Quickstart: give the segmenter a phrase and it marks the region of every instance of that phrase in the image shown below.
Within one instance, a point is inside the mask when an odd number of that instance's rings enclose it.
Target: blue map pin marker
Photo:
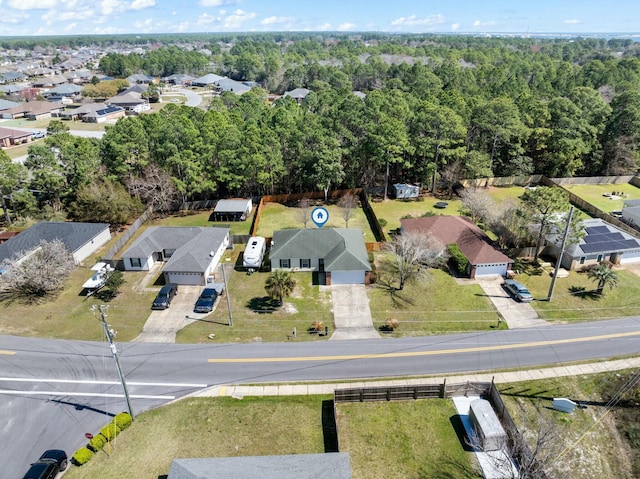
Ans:
[[[317,227],[320,228],[326,224],[329,218],[329,214],[327,210],[323,207],[317,207],[312,210],[311,217],[312,220]]]

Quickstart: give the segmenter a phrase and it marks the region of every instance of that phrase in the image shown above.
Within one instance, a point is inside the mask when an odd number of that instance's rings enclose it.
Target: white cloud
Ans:
[[[9,0],[8,5],[10,7],[19,10],[25,10],[48,9],[56,7],[57,1],[55,0]]]
[[[240,9],[237,9],[231,14],[225,17],[223,25],[225,29],[234,30],[238,30],[242,29],[243,24],[257,17],[257,13],[252,12],[248,12]]]
[[[473,27],[475,28],[484,27],[493,26],[497,24],[497,22],[493,21],[482,22],[478,20],[476,20],[475,22],[474,20]]]
[[[0,17],[0,24],[19,24],[28,19],[29,15],[25,13],[19,12],[14,12],[4,11]]]
[[[200,0],[200,5],[206,7],[217,7],[225,5],[231,5],[240,3],[240,1],[238,0]]]
[[[197,22],[195,22],[199,25],[208,25],[215,22],[220,22],[222,18],[205,13],[204,13],[199,16]]]
[[[578,24],[582,24],[582,21],[577,19],[566,19],[568,20],[564,20],[564,24],[572,24],[570,25]]]
[[[327,22],[326,23],[319,25],[315,28],[315,30],[322,31],[327,31],[331,30],[331,23]]]
[[[262,25],[267,25],[286,24],[295,22],[296,18],[294,17],[287,17],[279,16],[281,17],[274,16],[264,18],[261,22]]]
[[[350,23],[347,22],[340,24],[337,28],[338,31],[345,31],[353,29],[355,26],[355,24],[354,23]]]
[[[434,25],[441,24],[445,22],[444,16],[440,14],[432,15],[423,18],[419,18],[415,15],[411,15],[408,17],[401,17],[391,22],[391,25],[396,26],[429,26]]]
[[[140,10],[156,6],[156,1],[154,0],[135,0],[131,3],[130,8],[133,10]]]
[[[452,24],[451,25],[451,29],[452,31],[456,31],[459,30],[460,26],[460,24],[458,23],[454,23]]]

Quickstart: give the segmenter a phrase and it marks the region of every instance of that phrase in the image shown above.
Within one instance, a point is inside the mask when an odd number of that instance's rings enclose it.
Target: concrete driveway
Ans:
[[[521,303],[511,298],[502,286],[503,281],[503,277],[489,277],[485,278],[476,278],[476,280],[506,322],[510,329],[534,327],[547,325],[546,321],[539,318],[536,312],[529,303]]]
[[[345,284],[343,285],[331,285],[334,320],[335,330],[330,339],[333,340],[378,338],[381,337],[374,327],[370,311],[368,298],[366,292],[365,285],[359,284]]]
[[[198,297],[204,286],[195,286],[179,285],[178,292],[172,301],[170,307],[164,310],[152,310],[150,315],[145,324],[142,331],[132,342],[145,342],[174,343],[177,332],[195,319],[204,318],[207,314],[194,313],[193,308]]]

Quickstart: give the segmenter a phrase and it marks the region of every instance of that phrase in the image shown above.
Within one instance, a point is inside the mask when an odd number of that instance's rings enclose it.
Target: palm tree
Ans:
[[[296,283],[289,271],[280,269],[272,272],[267,279],[265,284],[265,288],[270,297],[279,301],[281,306],[283,302],[283,298],[289,295],[295,287]]]
[[[598,294],[602,294],[605,286],[609,286],[611,288],[615,288],[619,282],[617,273],[612,270],[610,264],[604,263],[599,263],[598,265],[590,269],[588,273],[588,277],[593,280],[598,282],[597,291]]]

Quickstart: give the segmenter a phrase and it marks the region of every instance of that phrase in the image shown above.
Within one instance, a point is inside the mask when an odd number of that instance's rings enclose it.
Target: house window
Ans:
[[[177,250],[175,249],[165,249],[163,253],[164,253],[164,258],[171,258],[175,252]]]
[[[290,259],[280,259],[279,262],[280,268],[290,268]]]
[[[310,268],[311,266],[311,260],[309,259],[300,259],[300,268]]]
[[[581,265],[585,263],[585,259],[587,258],[584,257],[580,257],[580,263]]]
[[[603,255],[598,255],[597,257],[597,261],[598,263],[602,261],[603,259]]]
[[[141,259],[139,258],[130,258],[131,267],[141,267]]]

